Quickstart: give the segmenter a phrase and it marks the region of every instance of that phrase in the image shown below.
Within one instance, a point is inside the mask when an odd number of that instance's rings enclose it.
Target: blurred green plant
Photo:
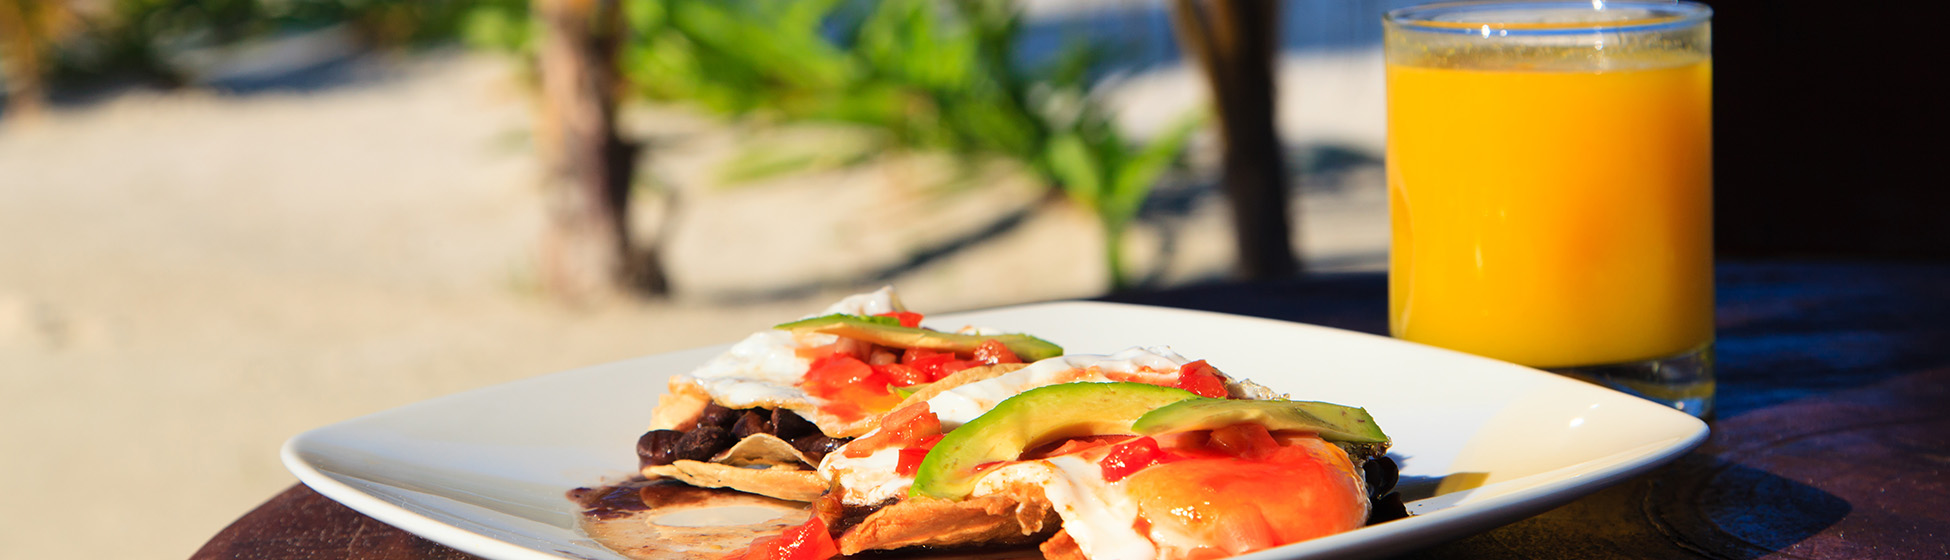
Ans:
[[[646,0],[627,3],[623,11],[631,34],[621,52],[623,73],[636,94],[649,99],[684,103],[733,118],[774,122],[813,121],[847,123],[880,132],[864,145],[859,139],[810,151],[779,153],[776,146],[756,145],[730,159],[720,178],[729,181],[748,181],[827,166],[853,165],[889,147],[947,152],[968,160],[999,157],[1014,161],[1095,214],[1105,236],[1105,259],[1115,290],[1131,285],[1122,265],[1122,237],[1154,184],[1174,165],[1205,117],[1195,112],[1145,146],[1138,146],[1119,131],[1099,100],[1089,94],[1091,76],[1105,61],[1107,47],[1076,41],[1033,68],[1018,64],[1022,19],[1013,3],[1000,1],[848,0]],[[518,51],[529,49],[534,31],[522,5],[476,9],[462,29],[470,43]]]
[[[52,53],[51,63],[40,66],[41,77],[56,83],[81,86],[129,79],[168,87],[181,86],[188,77],[170,61],[172,55],[188,49],[219,47],[289,32],[345,25],[369,48],[386,48],[451,41],[460,35],[466,18],[478,10],[526,2],[522,0],[422,0],[411,2],[372,0],[110,0],[103,2],[78,2],[67,0],[0,0],[0,4],[31,7],[42,13],[75,13],[77,31],[43,47],[42,53]]]

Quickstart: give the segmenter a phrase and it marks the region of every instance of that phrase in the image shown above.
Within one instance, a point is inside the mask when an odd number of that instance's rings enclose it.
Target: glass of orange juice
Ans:
[[[1391,215],[1390,296],[1391,329],[1394,336],[1573,375],[1705,417],[1713,406],[1713,284],[1711,222],[1711,71],[1709,7],[1686,2],[1588,0],[1579,2],[1481,2],[1432,4],[1390,11],[1384,18],[1387,91],[1387,171]]]

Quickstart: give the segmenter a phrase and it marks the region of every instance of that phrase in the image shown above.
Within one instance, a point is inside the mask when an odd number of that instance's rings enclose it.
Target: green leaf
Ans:
[[[1097,159],[1081,138],[1073,133],[1063,133],[1051,139],[1046,152],[1051,172],[1055,175],[1062,188],[1074,199],[1095,211],[1099,210],[1103,202],[1104,190],[1103,172]]]
[[[1113,172],[1114,177],[1105,210],[1121,221],[1126,221],[1135,214],[1161,175],[1175,163],[1193,135],[1206,122],[1206,113],[1196,109],[1183,116],[1170,128],[1133,156],[1120,161]]]

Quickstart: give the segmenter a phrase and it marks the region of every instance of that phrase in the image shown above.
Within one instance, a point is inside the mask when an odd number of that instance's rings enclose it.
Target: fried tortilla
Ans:
[[[824,493],[828,485],[819,480],[814,471],[785,465],[775,466],[735,466],[726,464],[681,460],[669,465],[643,467],[642,471],[646,476],[671,478],[699,487],[730,489],[780,499],[807,503]]]
[[[667,481],[638,481],[624,486],[638,486],[641,503],[629,508],[587,511],[580,519],[584,532],[604,546],[635,560],[692,560],[723,557],[747,546],[755,539],[804,522],[808,517],[804,504],[725,490],[692,487]]]
[[[957,501],[922,498],[908,498],[874,512],[859,523],[845,530],[836,541],[842,553],[850,555],[869,550],[889,550],[910,547],[957,547],[1026,544],[1044,540],[1057,529],[1061,521],[1050,502],[1043,497],[1041,489],[1031,485],[1018,485],[1005,495],[995,495]]]

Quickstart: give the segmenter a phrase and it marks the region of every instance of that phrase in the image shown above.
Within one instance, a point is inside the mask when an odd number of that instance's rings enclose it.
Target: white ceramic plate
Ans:
[[[1107,303],[1063,302],[930,317],[931,326],[981,325],[1035,334],[1063,345],[1071,353],[1107,353],[1137,345],[1161,345],[1300,398],[1366,407],[1396,442],[1392,454],[1402,465],[1402,491],[1413,517],[1241,557],[1257,559],[1386,555],[1441,542],[1534,515],[1673,459],[1704,440],[1708,428],[1691,416],[1614,391],[1507,363],[1376,336],[1308,325],[1212,313]],[[297,477],[316,491],[376,519],[465,552],[493,559],[624,559],[577,531],[578,508],[564,496],[568,489],[623,479],[635,469],[634,444],[669,376],[687,371],[724,349],[714,347],[665,354],[554,374],[435,399],[311,430],[286,442],[282,460]]]

